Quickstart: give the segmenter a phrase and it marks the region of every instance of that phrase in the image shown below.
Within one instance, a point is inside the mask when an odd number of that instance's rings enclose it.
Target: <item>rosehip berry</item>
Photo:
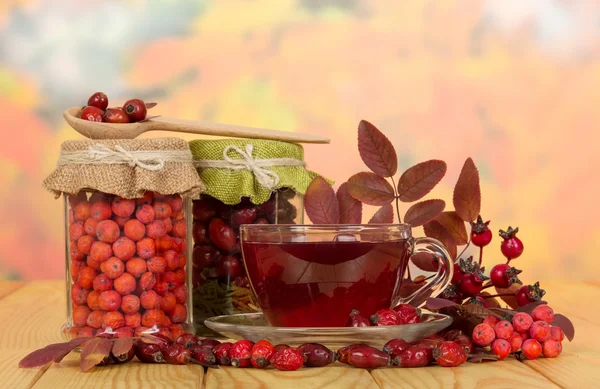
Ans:
[[[412,346],[404,351],[394,358],[393,363],[396,366],[409,368],[412,367],[421,367],[429,365],[433,360],[433,349],[428,347],[422,346]]]
[[[290,347],[280,351],[274,353],[271,360],[271,364],[278,370],[285,371],[292,371],[297,370],[303,366],[304,360],[304,356],[298,349]]]
[[[464,334],[463,333],[461,330],[457,329],[453,329],[448,331],[443,331],[437,334],[440,336],[444,338],[445,340],[452,341],[457,337],[460,335]]]
[[[275,350],[276,351],[280,351],[284,349],[289,348],[290,346],[286,344],[278,344],[274,346]]]
[[[510,342],[508,340],[502,339],[497,339],[492,342],[491,348],[492,352],[498,356],[500,360],[504,359],[509,356],[512,350],[512,346]]]
[[[112,123],[129,123],[130,121],[128,117],[124,111],[120,108],[110,108],[105,111],[104,116],[103,118],[105,122]]]
[[[101,110],[105,110],[108,106],[108,98],[106,94],[102,92],[97,92],[92,95],[89,97],[87,105],[90,106],[95,107]]]
[[[509,261],[518,257],[521,255],[524,249],[523,243],[521,241],[516,235],[519,231],[518,227],[513,230],[512,227],[509,226],[507,231],[500,230],[500,235],[504,240],[501,244],[501,250],[503,254]]]
[[[432,354],[437,363],[441,366],[448,367],[453,367],[461,365],[467,361],[468,356],[463,347],[454,342],[450,341],[445,341],[437,347],[433,349]]]
[[[355,367],[372,369],[389,365],[391,360],[388,354],[373,347],[364,345],[358,345],[350,348],[347,357],[347,364]]]
[[[275,352],[274,346],[269,342],[265,340],[261,340],[253,345],[251,352],[251,359],[250,361],[253,367],[261,369],[265,368],[269,365],[271,357]]]
[[[229,356],[231,361],[232,366],[236,367],[241,368],[247,367],[251,365],[252,349],[254,343],[250,341],[246,340],[241,340],[234,343],[229,352]]]
[[[230,365],[231,361],[229,357],[229,352],[234,343],[226,342],[225,342],[215,346],[212,350],[218,363],[221,365]]]
[[[211,338],[207,338],[202,340],[201,340],[199,344],[203,347],[211,349],[211,350],[218,345],[222,343],[221,342],[215,339]]]
[[[512,320],[513,326],[515,331],[519,332],[523,332],[528,331],[531,326],[532,325],[534,320],[533,319],[530,315],[524,312],[520,312],[516,314],[515,314]]]
[[[304,365],[307,367],[321,367],[326,366],[335,362],[337,358],[337,354],[323,345],[315,343],[307,343],[298,347],[298,350],[303,354],[304,358]]]
[[[236,236],[234,230],[229,226],[221,219],[215,218],[210,221],[209,227],[209,235],[214,245],[223,250],[227,252],[231,252],[235,248],[236,242]]]
[[[543,321],[535,321],[531,326],[529,331],[530,337],[540,342],[544,342],[550,338],[551,334],[550,326],[547,322]]]
[[[483,324],[483,323],[476,326],[473,331],[472,338],[474,343],[480,346],[484,347],[490,345],[496,336],[494,328],[487,324]]]
[[[203,347],[199,344],[193,344],[189,349],[192,358],[197,361],[204,364],[209,365],[215,365],[217,362],[217,360],[212,349],[207,347]]]
[[[493,328],[500,320],[495,316],[490,315],[486,317],[485,318],[482,323],[487,324]]]
[[[160,345],[156,344],[148,344],[141,342],[136,343],[135,351],[136,357],[143,363],[161,363],[165,361],[161,349]]]
[[[487,301],[482,297],[480,296],[473,296],[463,303],[463,305],[477,305],[486,308],[488,307]]]
[[[346,327],[366,327],[370,326],[369,320],[363,316],[362,316],[358,310],[352,310],[350,313],[348,320],[346,324]]]
[[[115,291],[122,295],[127,295],[132,293],[136,288],[136,281],[133,275],[129,273],[124,273],[114,280],[113,284]]]
[[[524,341],[522,336],[518,333],[514,333],[508,340],[510,344],[511,348],[511,352],[515,352],[519,351],[523,342]]]
[[[467,354],[471,354],[474,348],[472,340],[468,336],[464,335],[458,335],[457,337],[453,339],[454,342],[460,345],[464,349]]]
[[[217,259],[216,264],[217,273],[221,277],[226,277],[230,279],[240,276],[243,272],[241,261],[237,257],[233,256],[222,256]]]
[[[185,365],[190,361],[191,355],[190,351],[184,347],[180,345],[175,344],[164,349],[162,353],[166,362],[170,364],[179,365]]]
[[[502,320],[497,323],[494,327],[495,335],[497,339],[503,339],[507,340],[508,339],[513,335],[514,331],[514,329],[511,323],[505,320]]]
[[[104,111],[96,107],[91,106],[87,106],[82,110],[81,115],[81,119],[96,122],[103,122],[104,120]]]
[[[354,348],[360,346],[369,346],[366,344],[352,344],[354,345],[349,345],[341,348],[337,350],[336,355],[337,353],[337,359],[339,362],[347,364],[348,362],[348,356],[350,351]],[[276,351],[279,351],[278,348],[279,346],[282,349],[290,347],[287,345],[278,345],[274,347],[276,347]]]
[[[551,326],[550,331],[550,339],[556,340],[562,342],[564,338],[564,332],[562,328],[557,326]],[[88,298],[89,300],[89,295]]]
[[[370,318],[370,322],[375,326],[384,326],[397,325],[402,324],[398,315],[394,310],[388,309],[381,309],[374,314]]]
[[[547,305],[543,304],[538,306],[532,311],[531,315],[534,321],[543,321],[549,324],[551,324],[554,320],[554,312],[552,308]]]
[[[475,246],[480,247],[485,247],[491,242],[492,238],[492,233],[488,226],[489,226],[490,220],[484,223],[482,218],[479,215],[476,223],[470,222],[472,228],[471,237],[471,241]]]
[[[413,324],[420,323],[420,311],[413,306],[409,304],[400,304],[392,309],[397,313],[400,320],[401,324]]]
[[[492,283],[495,287],[504,288],[508,288],[514,283],[521,283],[518,276],[522,271],[510,266],[507,264],[496,264],[492,269],[490,273],[490,279]]]
[[[123,106],[122,110],[128,115],[129,121],[133,123],[141,121],[145,119],[147,114],[147,109],[145,104],[143,100],[137,99],[131,99],[126,102]]]
[[[393,339],[389,341],[384,345],[383,350],[393,358],[397,356],[402,352],[411,347],[411,345],[407,342],[401,339]]]
[[[540,288],[539,282],[537,282],[533,285],[526,285],[522,287],[515,293],[515,298],[518,306],[523,306],[533,302],[538,301],[544,296],[546,292]]]
[[[438,346],[446,340],[442,337],[438,335],[433,335],[431,336],[426,338],[418,341],[412,344],[416,346],[421,346],[428,347],[432,349]]]
[[[472,296],[476,295],[480,293],[483,287],[483,280],[479,279],[475,274],[471,273],[466,273],[463,277],[458,286],[460,290],[464,295],[468,296]]]
[[[562,351],[562,343],[559,341],[551,339],[549,339],[542,344],[542,352],[545,358],[554,358],[558,356]]]
[[[542,353],[542,347],[540,343],[536,340],[534,339],[528,339],[523,342],[521,349],[524,355],[529,359],[535,359],[539,357]]]

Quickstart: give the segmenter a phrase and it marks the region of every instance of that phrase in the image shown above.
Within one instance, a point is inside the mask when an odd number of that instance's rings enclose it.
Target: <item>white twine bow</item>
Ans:
[[[258,183],[268,189],[273,189],[280,181],[279,174],[267,168],[275,166],[305,166],[304,161],[292,158],[257,159],[253,157],[253,145],[248,143],[245,147],[245,151],[234,145],[230,145],[225,148],[223,152],[223,160],[201,160],[193,162],[196,166],[206,168],[222,168],[234,170],[240,170],[245,169],[251,171],[254,175]],[[229,151],[234,151],[242,157],[241,159],[233,159],[228,155]]]
[[[126,164],[132,167],[137,166],[146,170],[153,171],[157,171],[163,169],[166,162],[190,162],[192,158],[190,150],[172,150],[134,151],[126,150],[121,145],[116,145],[113,150],[105,145],[97,143],[89,146],[87,150],[65,152],[61,153],[58,161],[58,165],[75,164]]]

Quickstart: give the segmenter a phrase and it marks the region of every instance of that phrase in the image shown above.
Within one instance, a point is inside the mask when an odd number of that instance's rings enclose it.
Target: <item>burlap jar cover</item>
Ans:
[[[112,194],[128,199],[141,198],[147,190],[166,195],[179,194],[185,197],[197,198],[205,187],[194,166],[188,143],[180,138],[159,138],[157,139],[135,139],[66,141],[61,146],[61,150],[56,169],[43,181],[43,186],[58,197],[62,194],[76,194],[82,191],[98,191]]]
[[[212,196],[227,205],[234,205],[240,203],[242,197],[248,197],[253,204],[261,204],[269,200],[273,191],[282,188],[289,188],[300,194],[304,195],[309,184],[318,174],[306,169],[304,159],[304,151],[302,146],[297,144],[277,141],[263,140],[220,139],[222,140],[196,140],[189,143],[201,180],[206,184],[205,194]]]

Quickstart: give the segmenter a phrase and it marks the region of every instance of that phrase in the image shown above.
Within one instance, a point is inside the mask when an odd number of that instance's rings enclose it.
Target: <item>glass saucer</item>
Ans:
[[[320,343],[334,350],[351,344],[364,343],[381,349],[390,339],[402,339],[408,342],[413,342],[430,336],[448,327],[452,322],[452,318],[446,315],[423,311],[421,315],[422,323],[391,326],[357,327],[272,327],[261,312],[219,316],[213,317],[205,320],[205,325],[216,332],[228,338],[236,340],[245,339],[255,342],[264,339],[274,344],[287,344],[291,346],[298,346],[304,343]]]

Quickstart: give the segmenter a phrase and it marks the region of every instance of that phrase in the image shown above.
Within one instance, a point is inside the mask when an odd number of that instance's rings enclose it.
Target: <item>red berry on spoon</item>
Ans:
[[[87,120],[89,121],[100,122],[104,121],[103,117],[104,115],[104,111],[99,108],[92,106],[87,106],[82,110],[81,115],[81,119]]]
[[[107,95],[101,92],[95,92],[88,100],[88,106],[91,106],[99,108],[101,110],[105,110],[108,106],[108,99]]]
[[[104,116],[104,120],[109,123],[128,123],[130,122],[129,118],[121,108],[110,108],[108,109],[107,109]]]
[[[122,109],[126,113],[129,118],[130,122],[138,122],[144,120],[146,117],[147,111],[146,104],[142,100],[138,99],[131,99],[124,104]]]

